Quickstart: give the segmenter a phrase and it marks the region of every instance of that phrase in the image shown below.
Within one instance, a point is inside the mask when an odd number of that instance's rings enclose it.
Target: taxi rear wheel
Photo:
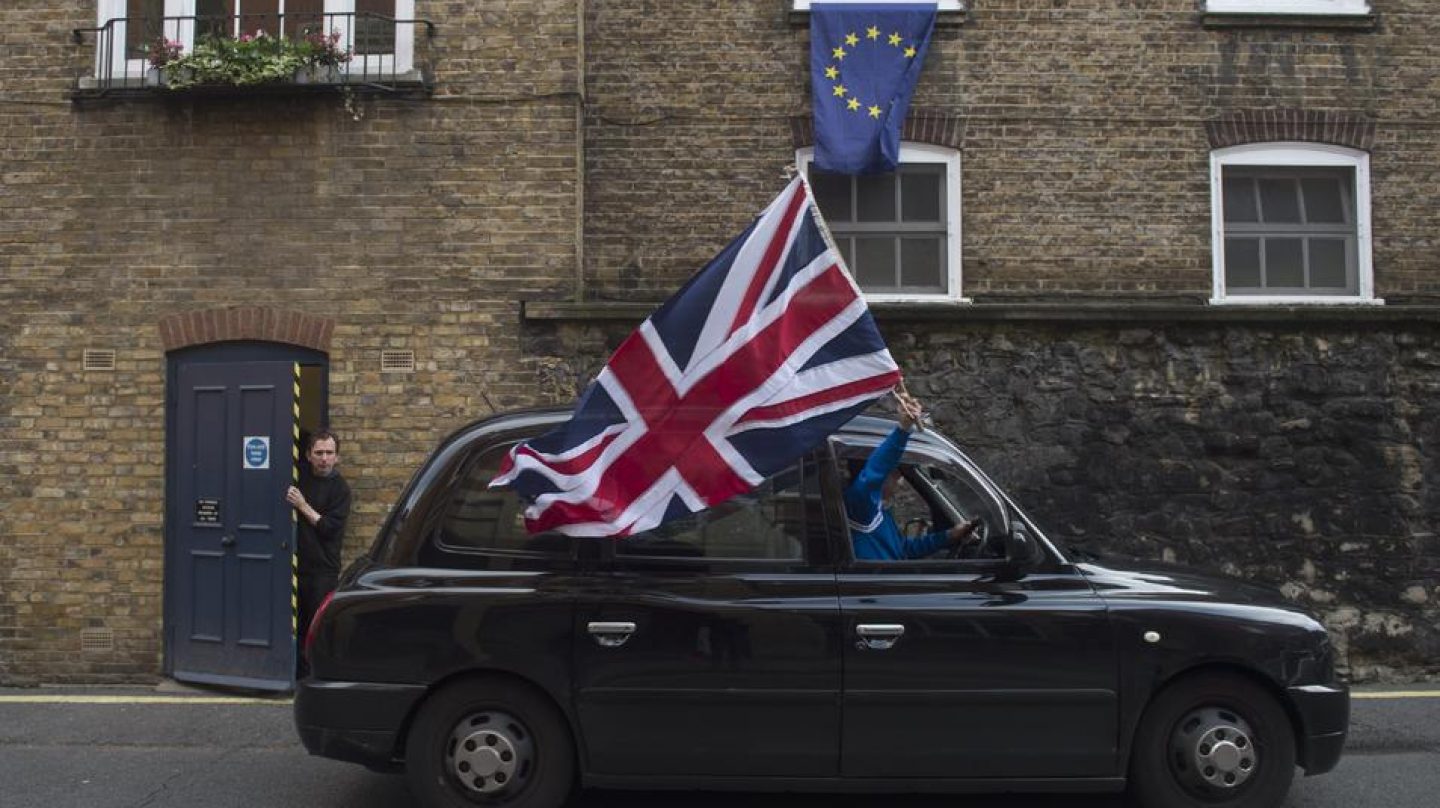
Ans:
[[[477,805],[504,808],[557,808],[565,803],[573,788],[575,767],[573,745],[562,717],[548,700],[528,687],[506,680],[484,678],[455,683],[435,693],[423,705],[408,735],[406,750],[406,777],[413,796],[426,808],[472,808]]]

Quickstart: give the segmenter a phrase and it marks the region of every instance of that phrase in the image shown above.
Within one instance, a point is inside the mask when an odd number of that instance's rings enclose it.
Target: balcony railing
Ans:
[[[147,95],[246,94],[327,92],[428,93],[432,86],[429,51],[436,25],[424,19],[400,20],[370,13],[312,13],[256,14],[215,17],[198,16],[113,18],[96,27],[73,30],[76,44],[94,43],[94,63],[88,74],[77,77],[73,95],[76,100]],[[189,70],[186,59],[204,54],[212,66],[216,61],[235,60],[234,70]],[[280,73],[280,66],[303,63],[303,68]],[[330,59],[318,57],[318,50],[328,44]],[[157,60],[179,59],[157,68]]]

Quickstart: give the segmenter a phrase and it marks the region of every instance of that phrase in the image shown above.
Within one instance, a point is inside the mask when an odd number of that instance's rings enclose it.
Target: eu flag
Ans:
[[[937,11],[935,4],[857,4],[815,3],[810,10],[812,85],[815,139],[815,164],[821,170],[845,174],[869,174],[895,171],[898,161],[901,129],[934,27]]]

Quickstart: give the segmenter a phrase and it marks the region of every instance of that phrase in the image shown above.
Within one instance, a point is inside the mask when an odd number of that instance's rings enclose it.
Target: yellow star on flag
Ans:
[[[867,29],[866,36],[871,40],[877,40],[880,34],[879,28],[872,26]]]
[[[917,55],[917,50],[912,46],[910,46],[905,49],[904,54],[907,58],[913,58]]]
[[[839,72],[837,67],[833,66],[826,66],[825,73],[826,78],[832,80],[838,78]]]
[[[902,43],[902,38],[897,32],[890,35],[888,39],[890,45],[894,46],[898,46]]]
[[[845,41],[847,45],[854,46],[858,45],[859,40],[857,35],[852,32],[845,37]]]
[[[857,111],[861,106],[860,102],[856,99],[852,97],[848,100],[847,104],[847,108],[853,111]]]
[[[843,47],[837,47],[832,50],[832,54],[836,60],[843,60],[847,54]]]
[[[869,116],[872,118],[878,119],[880,116],[882,111],[880,107],[873,105],[868,108]]]
[[[847,88],[843,85],[836,85],[833,89],[833,95],[837,97],[842,97],[848,92]]]

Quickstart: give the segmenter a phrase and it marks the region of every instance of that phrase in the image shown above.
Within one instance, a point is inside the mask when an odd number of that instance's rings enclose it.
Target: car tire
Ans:
[[[1294,734],[1290,721],[1277,699],[1258,685],[1238,675],[1207,673],[1184,678],[1165,688],[1147,708],[1134,738],[1129,775],[1130,801],[1141,808],[1279,808],[1290,787],[1296,763]]]
[[[413,797],[426,808],[472,808],[477,805],[510,808],[559,808],[571,795],[575,779],[574,745],[563,717],[548,699],[531,688],[512,681],[487,678],[454,683],[443,688],[424,702],[407,736],[405,760],[406,778]]]

